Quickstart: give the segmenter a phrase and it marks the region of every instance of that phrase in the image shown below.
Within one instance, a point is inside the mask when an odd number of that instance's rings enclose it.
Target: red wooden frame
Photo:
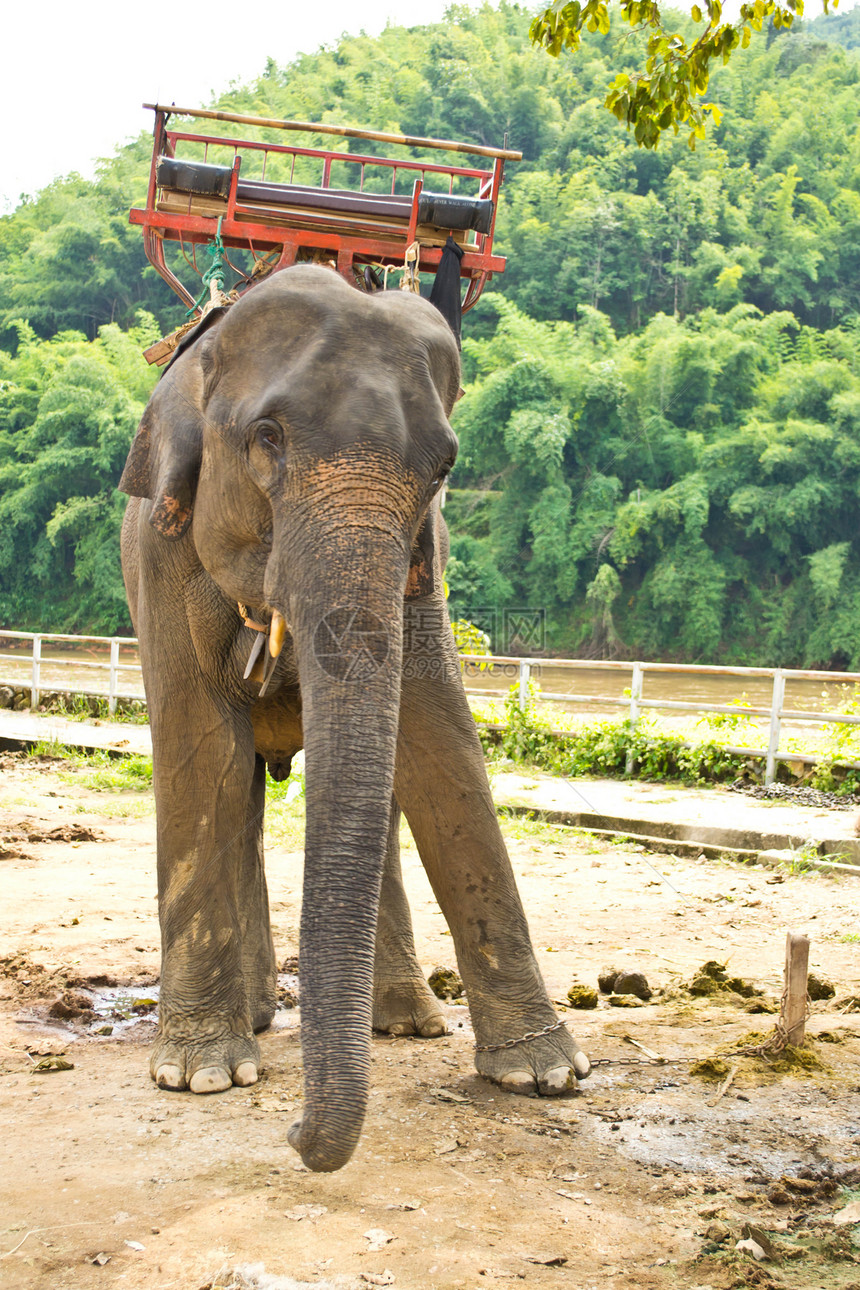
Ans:
[[[277,270],[315,253],[336,260],[337,270],[352,280],[354,268],[370,265],[402,267],[407,247],[415,241],[418,224],[418,198],[429,174],[435,187],[441,181],[449,191],[493,200],[492,222],[487,234],[472,234],[461,261],[461,275],[469,281],[462,309],[471,308],[494,273],[504,272],[506,260],[492,252],[497,207],[505,160],[522,155],[506,150],[379,134],[342,127],[271,121],[232,114],[149,105],[155,110],[153,153],[145,207],[130,210],[130,223],[142,226],[145,251],[150,262],[191,311],[196,301],[165,262],[164,241],[179,242],[187,261],[197,273],[196,247],[212,243],[220,218],[223,247],[249,250],[255,258],[267,258]],[[278,221],[266,222],[266,208],[245,206],[237,195],[242,158],[255,159],[262,153],[262,179],[270,155],[290,159],[291,181],[298,158],[317,159],[322,167],[320,190],[330,189],[332,164],[358,168],[358,192],[364,191],[366,167],[391,171],[391,193],[395,193],[400,174],[414,177],[409,225],[389,226],[364,218],[365,228],[354,228],[357,221],[339,212],[313,211],[314,230],[290,226],[288,214],[269,208]],[[348,138],[377,138],[405,145],[445,148],[492,157],[491,170],[404,158],[396,159],[365,154],[238,139],[167,129],[171,114],[342,135]],[[206,161],[212,148],[232,150],[233,160],[229,194],[221,212],[207,215],[191,209],[195,199],[189,195],[186,213],[161,210],[156,171],[159,158],[185,152],[187,160],[201,160],[200,156],[188,156],[188,145]],[[435,272],[442,257],[442,246],[419,245],[419,271]]]

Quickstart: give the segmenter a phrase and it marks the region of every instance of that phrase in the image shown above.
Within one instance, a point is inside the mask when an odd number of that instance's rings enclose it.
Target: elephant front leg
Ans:
[[[575,1087],[590,1071],[589,1060],[559,1021],[550,1001],[537,964],[511,866],[499,828],[475,727],[457,671],[454,651],[445,677],[404,682],[395,790],[407,816],[427,873],[453,936],[476,1035],[476,1066],[479,1072],[513,1093],[553,1095]]]
[[[254,862],[260,847],[263,781],[255,769],[252,739],[240,718],[234,728],[222,713],[214,713],[204,729],[186,730],[183,754],[156,737],[154,767],[158,830],[159,909],[162,935],[162,974],[158,1033],[151,1058],[151,1075],[161,1087],[205,1093],[257,1082],[261,1055],[252,1029],[265,1012],[270,991],[265,963],[270,937],[261,934],[259,877]],[[252,909],[243,908],[242,899],[254,898]]]
[[[399,846],[400,809],[395,800],[392,807],[380,898],[374,967],[373,1010],[373,1029],[395,1035],[415,1035],[435,1037],[445,1034],[447,1027],[437,999],[427,985],[416,956],[409,908],[402,880]]]

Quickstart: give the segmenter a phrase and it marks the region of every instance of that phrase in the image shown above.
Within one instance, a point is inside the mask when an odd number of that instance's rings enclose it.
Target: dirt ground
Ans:
[[[516,1284],[596,1290],[761,1287],[860,1289],[860,1014],[849,1001],[860,992],[860,877],[837,878],[646,854],[632,845],[609,846],[568,830],[515,820],[504,824],[537,950],[552,996],[562,1002],[574,980],[593,985],[606,964],[640,969],[658,994],[645,1006],[564,1013],[598,1067],[579,1094],[560,1100],[528,1100],[505,1094],[474,1074],[467,1007],[448,1006],[450,1034],[441,1040],[374,1039],[373,1088],[364,1135],[353,1162],[333,1176],[307,1173],[285,1140],[301,1099],[300,1008],[284,1007],[261,1041],[265,1071],[258,1085],[206,1098],[157,1090],[146,1071],[159,963],[152,803],[148,791],[96,787],[89,771],[4,754],[0,790],[0,1286],[16,1290],[117,1287],[133,1290],[316,1286],[479,1290]],[[717,958],[773,998],[780,994],[786,930],[810,934],[812,968],[835,983],[835,998],[812,1006],[812,1069],[775,1069],[759,1057],[726,1058],[734,1077],[727,1089],[690,1072],[692,1061],[771,1030],[773,1016],[746,1012],[750,1001],[728,992],[716,1000],[690,997],[681,987],[704,961]],[[282,820],[269,839],[268,870],[276,948],[285,966],[296,953],[301,879],[300,822]],[[454,965],[452,943],[412,846],[405,845],[404,866],[422,965]],[[735,1247],[749,1223],[772,1257],[759,1262]],[[652,1064],[626,1037],[671,1060]],[[859,1223],[833,1222],[847,1205]]]

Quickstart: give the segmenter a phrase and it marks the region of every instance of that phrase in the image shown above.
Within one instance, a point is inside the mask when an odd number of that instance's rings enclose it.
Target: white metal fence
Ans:
[[[718,713],[769,719],[767,749],[726,747],[726,752],[765,759],[765,783],[774,781],[778,761],[813,763],[820,759],[812,755],[778,751],[783,721],[860,725],[860,715],[804,711],[783,706],[787,680],[822,682],[829,685],[860,684],[860,673],[851,673],[659,663],[525,658],[464,654],[466,694],[486,698],[506,698],[512,681],[519,686],[519,705],[525,709],[531,676],[541,668],[605,672],[608,678],[626,672],[630,677],[629,692],[597,695],[540,691],[541,702],[614,706],[625,709],[633,729],[642,711],[652,709],[690,713]],[[29,661],[22,650],[16,653],[0,652],[0,685],[30,692],[30,709],[38,709],[42,693],[47,690],[107,698],[110,712],[115,713],[118,700],[142,699],[142,681],[139,662],[120,662],[120,651],[136,651],[137,641],[133,638],[24,633],[0,629],[0,651],[7,641],[31,642]],[[771,681],[771,701],[768,707],[644,697],[646,675],[660,673],[707,677],[763,678]],[[45,659],[42,654],[45,641],[104,650],[105,658]],[[468,684],[470,672],[492,682],[498,672],[506,682],[502,688],[487,685],[477,688]],[[122,674],[133,674],[137,683],[134,689],[121,687]],[[94,684],[82,685],[77,675],[82,670]],[[840,760],[840,764],[860,769],[860,763]]]
[[[543,667],[567,670],[601,670],[609,674],[623,672],[630,674],[629,694],[604,695],[560,693],[540,690],[540,701],[570,704],[604,704],[626,708],[631,727],[635,729],[641,710],[654,709],[692,713],[709,712],[769,719],[768,744],[766,750],[726,746],[727,753],[762,758],[765,762],[765,783],[775,781],[777,761],[814,763],[821,758],[806,754],[779,752],[782,721],[860,725],[860,716],[843,714],[803,711],[784,707],[786,680],[817,681],[833,685],[860,684],[860,673],[795,670],[615,661],[508,658],[478,655],[462,655],[464,662],[478,669],[505,668],[510,683],[503,689],[466,687],[466,694],[485,697],[507,697],[514,667],[519,688],[519,705],[523,710],[527,704],[529,683],[533,670]],[[771,678],[771,704],[767,708],[735,703],[717,704],[700,701],[690,702],[644,697],[645,676],[649,673],[667,673],[716,677]],[[841,765],[860,769],[860,763],[840,760]]]
[[[107,698],[111,715],[116,712],[117,701],[141,699],[143,695],[139,662],[120,662],[120,649],[126,647],[137,648],[137,639],[127,638],[42,633],[38,634],[0,630],[0,649],[9,641],[31,641],[29,678],[22,677],[21,665],[24,660],[22,653],[0,652],[0,685],[30,691],[30,709],[38,709],[43,692],[53,691]],[[103,648],[106,656],[102,659],[43,659],[44,642],[63,642],[77,647],[94,646]],[[132,691],[120,687],[120,673],[134,673],[139,685]],[[92,685],[81,684],[78,677],[68,675],[83,670],[93,681]],[[9,664],[18,664],[14,670]]]

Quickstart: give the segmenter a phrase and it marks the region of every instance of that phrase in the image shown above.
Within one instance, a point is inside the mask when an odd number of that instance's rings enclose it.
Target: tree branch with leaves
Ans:
[[[803,16],[803,0],[755,0],[741,5],[737,21],[724,21],[721,0],[704,0],[704,11],[697,2],[690,7],[691,21],[703,29],[690,41],[669,27],[656,0],[621,0],[619,18],[634,31],[647,34],[645,65],[643,70],[619,73],[610,87],[604,105],[631,130],[639,146],[654,149],[665,131],[689,128],[688,144],[692,150],[705,136],[708,122],[718,126],[721,116],[719,107],[700,98],[707,92],[712,62],[719,58],[725,64],[738,45],[746,49],[753,31],[760,31],[768,18],[776,29],[790,28],[795,18]],[[607,0],[557,0],[533,19],[530,29],[531,41],[556,58],[566,49],[579,50],[584,32],[609,34],[611,20]],[[825,12],[839,1],[823,0]]]

